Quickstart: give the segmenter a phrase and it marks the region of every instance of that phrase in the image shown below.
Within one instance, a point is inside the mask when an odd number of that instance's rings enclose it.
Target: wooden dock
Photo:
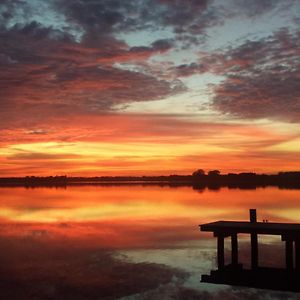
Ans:
[[[217,260],[218,270],[212,271],[211,275],[202,275],[202,281],[219,283],[224,282],[227,277],[227,283],[229,278],[236,278],[232,281],[243,283],[252,282],[251,286],[257,286],[258,283],[261,288],[263,278],[268,284],[268,288],[270,288],[272,281],[275,285],[275,289],[280,289],[280,277],[290,278],[290,282],[296,282],[299,288],[295,289],[292,287],[287,288],[283,285],[283,290],[300,290],[300,281],[297,279],[300,278],[300,224],[290,223],[281,223],[257,222],[256,209],[250,209],[250,221],[246,222],[230,221],[219,221],[200,225],[200,230],[210,232],[217,238]],[[285,243],[285,269],[275,269],[258,267],[258,234],[271,235],[277,235],[281,236],[281,240]],[[238,262],[238,234],[249,234],[251,238],[251,270],[244,270],[242,265]],[[231,264],[226,267],[224,261],[224,239],[228,237],[231,239]],[[276,280],[276,274],[280,275]],[[255,284],[255,278],[257,278],[257,284]],[[268,273],[268,278],[264,277]],[[249,281],[250,276],[252,279]],[[243,273],[245,278],[243,279]]]

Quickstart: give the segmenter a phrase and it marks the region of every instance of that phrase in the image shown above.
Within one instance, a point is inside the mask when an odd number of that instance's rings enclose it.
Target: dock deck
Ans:
[[[254,233],[258,234],[277,235],[281,235],[285,241],[285,237],[296,237],[300,238],[300,223],[278,223],[260,222],[222,221],[218,221],[201,225],[200,226],[201,231],[207,231],[212,232],[216,235],[221,234],[228,235],[242,233],[249,234]]]
[[[217,258],[218,270],[211,271],[211,275],[202,275],[202,281],[204,282],[232,284],[243,285],[247,285],[255,287],[263,287],[265,284],[266,288],[272,288],[276,289],[300,291],[300,223],[281,223],[257,222],[256,213],[256,209],[250,209],[250,222],[242,221],[220,221],[199,225],[201,231],[212,232],[217,239]],[[281,240],[285,242],[285,258],[286,268],[281,270],[263,268],[258,266],[258,234],[271,235],[277,235],[281,236]],[[242,265],[238,262],[238,234],[249,234],[251,238],[251,270],[244,270]],[[231,238],[231,264],[225,266],[224,259],[224,240],[227,236]],[[289,284],[284,283],[283,278],[288,278]]]

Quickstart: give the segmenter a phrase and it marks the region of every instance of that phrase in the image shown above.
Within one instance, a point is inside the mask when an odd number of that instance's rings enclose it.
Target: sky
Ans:
[[[118,175],[151,175],[188,174],[199,168],[206,170],[219,169],[222,173],[253,171],[259,173],[300,170],[300,0],[294,0],[93,0],[0,0],[0,176],[51,175],[85,176]]]

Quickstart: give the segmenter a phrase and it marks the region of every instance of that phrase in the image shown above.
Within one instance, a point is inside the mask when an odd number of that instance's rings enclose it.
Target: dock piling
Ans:
[[[300,240],[296,240],[295,243],[295,269],[298,271],[300,271]]]
[[[224,236],[222,235],[218,235],[217,240],[217,257],[218,269],[220,269],[224,268],[225,264],[224,255]]]
[[[258,266],[258,238],[257,233],[252,232],[251,235],[251,265],[252,269],[256,269]],[[251,209],[249,210],[250,216],[250,221],[251,223],[255,223],[257,222],[257,218],[256,209]]]
[[[250,222],[252,223],[256,223],[257,221],[257,216],[256,209],[251,209],[249,210],[250,216]]]
[[[231,237],[231,251],[232,265],[236,266],[237,264],[238,266],[238,243],[237,234],[232,234]]]
[[[291,240],[286,240],[285,250],[286,258],[286,267],[288,270],[292,270],[293,268],[293,241]]]

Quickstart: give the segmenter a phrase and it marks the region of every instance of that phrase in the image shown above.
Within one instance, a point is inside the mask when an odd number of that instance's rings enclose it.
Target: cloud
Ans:
[[[103,0],[97,2],[90,0],[82,2],[74,0],[68,2],[56,1],[56,7],[59,12],[63,12],[71,23],[75,23],[84,29],[86,36],[95,35],[95,33],[108,32],[124,32],[140,30],[153,29],[157,30],[167,26],[171,28],[174,33],[179,35],[184,33],[188,35],[195,34],[204,33],[205,29],[213,23],[217,18],[213,10],[209,9],[210,0],[188,1],[178,0],[174,1],[164,0],[146,0],[138,1],[130,0],[125,2],[120,0],[112,1]]]
[[[250,1],[244,0],[230,0],[228,6],[233,14],[240,15],[242,14],[243,16],[251,18],[256,18],[262,15],[270,12],[274,10],[279,10],[288,9],[288,6],[290,6],[297,1],[293,0],[284,1],[276,0],[255,0],[248,2]]]
[[[65,16],[70,24],[74,24],[78,27],[82,28],[86,37],[100,37],[103,33],[128,32],[132,32],[142,30],[159,30],[167,27],[175,34],[177,41],[179,40],[194,43],[201,41],[206,34],[207,29],[216,25],[222,24],[227,18],[238,17],[242,14],[246,17],[251,18],[270,12],[276,8],[281,10],[286,9],[291,5],[297,1],[289,0],[284,4],[279,0],[255,0],[250,3],[245,0],[235,0],[227,1],[225,5],[223,1],[203,0],[143,0],[137,1],[133,0],[129,0],[125,2],[120,0],[111,1],[107,0],[96,1],[90,0],[83,1],[71,0],[67,2],[59,0],[54,0],[54,7],[57,13]]]
[[[96,114],[57,116],[50,111],[44,120],[23,120],[9,124],[11,129],[1,130],[1,157],[0,161],[2,173],[6,176],[17,176],[23,174],[50,175],[60,174],[92,176],[96,174],[101,175],[122,175],[169,174],[179,173],[190,174],[199,166],[206,169],[218,168],[224,172],[233,171],[237,172],[244,171],[251,165],[252,170],[258,172],[272,172],[280,170],[293,170],[299,162],[295,146],[276,148],[276,145],[282,145],[287,144],[298,136],[294,129],[290,133],[291,125],[281,125],[279,129],[270,125],[255,124],[249,125],[203,122],[188,120],[184,117],[160,115],[127,115],[107,114],[100,116]],[[47,129],[47,134],[30,134],[37,128]],[[173,148],[171,155],[168,149]],[[281,165],[285,160],[285,167]]]
[[[59,143],[93,142],[112,143],[127,142],[154,143],[171,144],[191,143],[200,141],[220,147],[224,146],[229,148],[234,142],[235,148],[244,149],[248,149],[249,145],[253,146],[255,142],[256,149],[288,141],[296,137],[294,133],[284,134],[267,127],[260,127],[247,125],[203,122],[187,119],[187,116],[170,115],[140,114],[103,114],[100,118],[97,112],[91,113],[78,112],[70,114],[68,111],[61,111],[58,115],[58,110],[51,110],[51,106],[45,106],[49,109],[43,113],[39,112],[39,107],[35,111],[31,106],[28,111],[25,106],[23,112],[26,115],[32,113],[39,114],[39,117],[32,118],[29,120],[19,118],[21,110],[16,111],[9,118],[0,120],[1,134],[2,137],[0,145],[4,146],[33,143],[61,142]],[[257,140],[253,142],[250,138],[255,135]],[[231,138],[227,141],[226,138],[228,134]]]
[[[22,26],[16,25],[9,29],[1,28],[0,33],[1,42],[0,49],[0,62],[2,66],[0,73],[2,79],[0,84],[2,108],[1,113],[7,116],[17,110],[26,110],[30,113],[39,110],[42,115],[44,111],[55,110],[59,115],[61,112],[92,111],[104,112],[112,110],[115,105],[137,101],[145,101],[159,99],[181,92],[185,90],[183,84],[178,81],[174,82],[137,72],[117,68],[112,64],[119,62],[142,60],[147,60],[151,55],[167,51],[172,47],[172,42],[168,40],[158,40],[148,47],[138,47],[130,48],[125,44],[111,37],[100,39],[104,43],[96,48],[87,47],[85,39],[82,43],[77,43],[71,36],[58,30],[54,30],[50,27],[46,28],[35,22]]]
[[[132,102],[163,99],[187,90],[182,82],[148,67],[148,73],[138,68],[119,68],[117,64],[149,65],[148,59],[157,54],[163,54],[178,47],[182,43],[205,37],[207,28],[223,22],[224,16],[217,4],[211,0],[189,1],[178,0],[174,1],[164,0],[122,1],[118,0],[84,1],[73,0],[67,1],[54,0],[47,5],[48,21],[38,20],[37,7],[26,1],[4,1],[2,9],[3,18],[0,30],[0,63],[2,67],[0,73],[2,80],[0,84],[1,94],[0,98],[2,107],[1,114],[2,120],[8,119],[18,111],[27,113],[38,118],[36,111],[44,118],[48,112],[59,115],[69,115],[81,112],[97,112],[101,114],[114,110],[114,107]],[[158,31],[167,27],[172,33],[169,38],[158,39],[147,45],[131,47],[116,36],[120,33],[135,32],[141,30]],[[172,67],[167,73],[173,72],[175,77],[184,77],[199,73],[204,73],[217,66],[208,62],[195,62]],[[231,81],[225,83],[216,90],[216,94],[222,96],[229,94],[233,90]],[[226,57],[226,64],[252,63],[241,56],[239,60]],[[247,93],[256,84],[255,77],[252,83],[247,76],[235,80],[247,81],[248,86]],[[286,74],[284,81],[290,84],[288,91],[295,90],[295,81]],[[214,107],[226,112],[225,101],[215,100]],[[232,50],[222,56],[231,55],[238,57],[248,49],[242,49],[237,53]],[[260,4],[256,0],[253,6],[270,8],[268,3]],[[254,45],[248,45],[249,51],[256,47],[263,47],[261,41]],[[233,113],[239,115],[239,108],[232,108]],[[234,79],[238,70],[229,77]],[[249,110],[250,117],[256,113]],[[30,16],[26,22],[24,16]],[[267,76],[265,81],[272,81]],[[219,64],[225,61],[219,59]]]
[[[25,5],[24,1],[20,0],[3,0],[1,1],[0,14],[0,24],[3,25],[7,25],[16,14],[18,10],[21,11],[25,12]]]
[[[187,64],[183,64],[170,68],[169,72],[170,71],[176,75],[174,76],[183,77],[187,77],[196,74],[201,74],[205,73],[210,69],[206,65],[193,62],[194,63]]]
[[[6,159],[11,160],[23,160],[27,161],[34,160],[40,161],[63,160],[68,160],[73,159],[80,158],[80,155],[72,154],[55,154],[39,153],[35,152],[29,153],[24,152],[26,153],[19,153],[11,156]]]
[[[208,57],[206,63],[210,65],[210,71],[216,74],[225,76],[225,80],[220,84],[215,86],[214,91],[215,94],[212,106],[216,109],[234,116],[251,119],[261,118],[278,119],[293,122],[300,122],[300,88],[298,83],[300,76],[299,50],[300,46],[299,42],[300,32],[283,29],[270,36],[256,41],[252,41],[248,40],[238,47],[225,50],[222,54],[213,55]]]
[[[37,135],[46,135],[49,133],[45,130],[41,129],[32,129],[34,130],[30,130],[26,133],[30,134]]]

